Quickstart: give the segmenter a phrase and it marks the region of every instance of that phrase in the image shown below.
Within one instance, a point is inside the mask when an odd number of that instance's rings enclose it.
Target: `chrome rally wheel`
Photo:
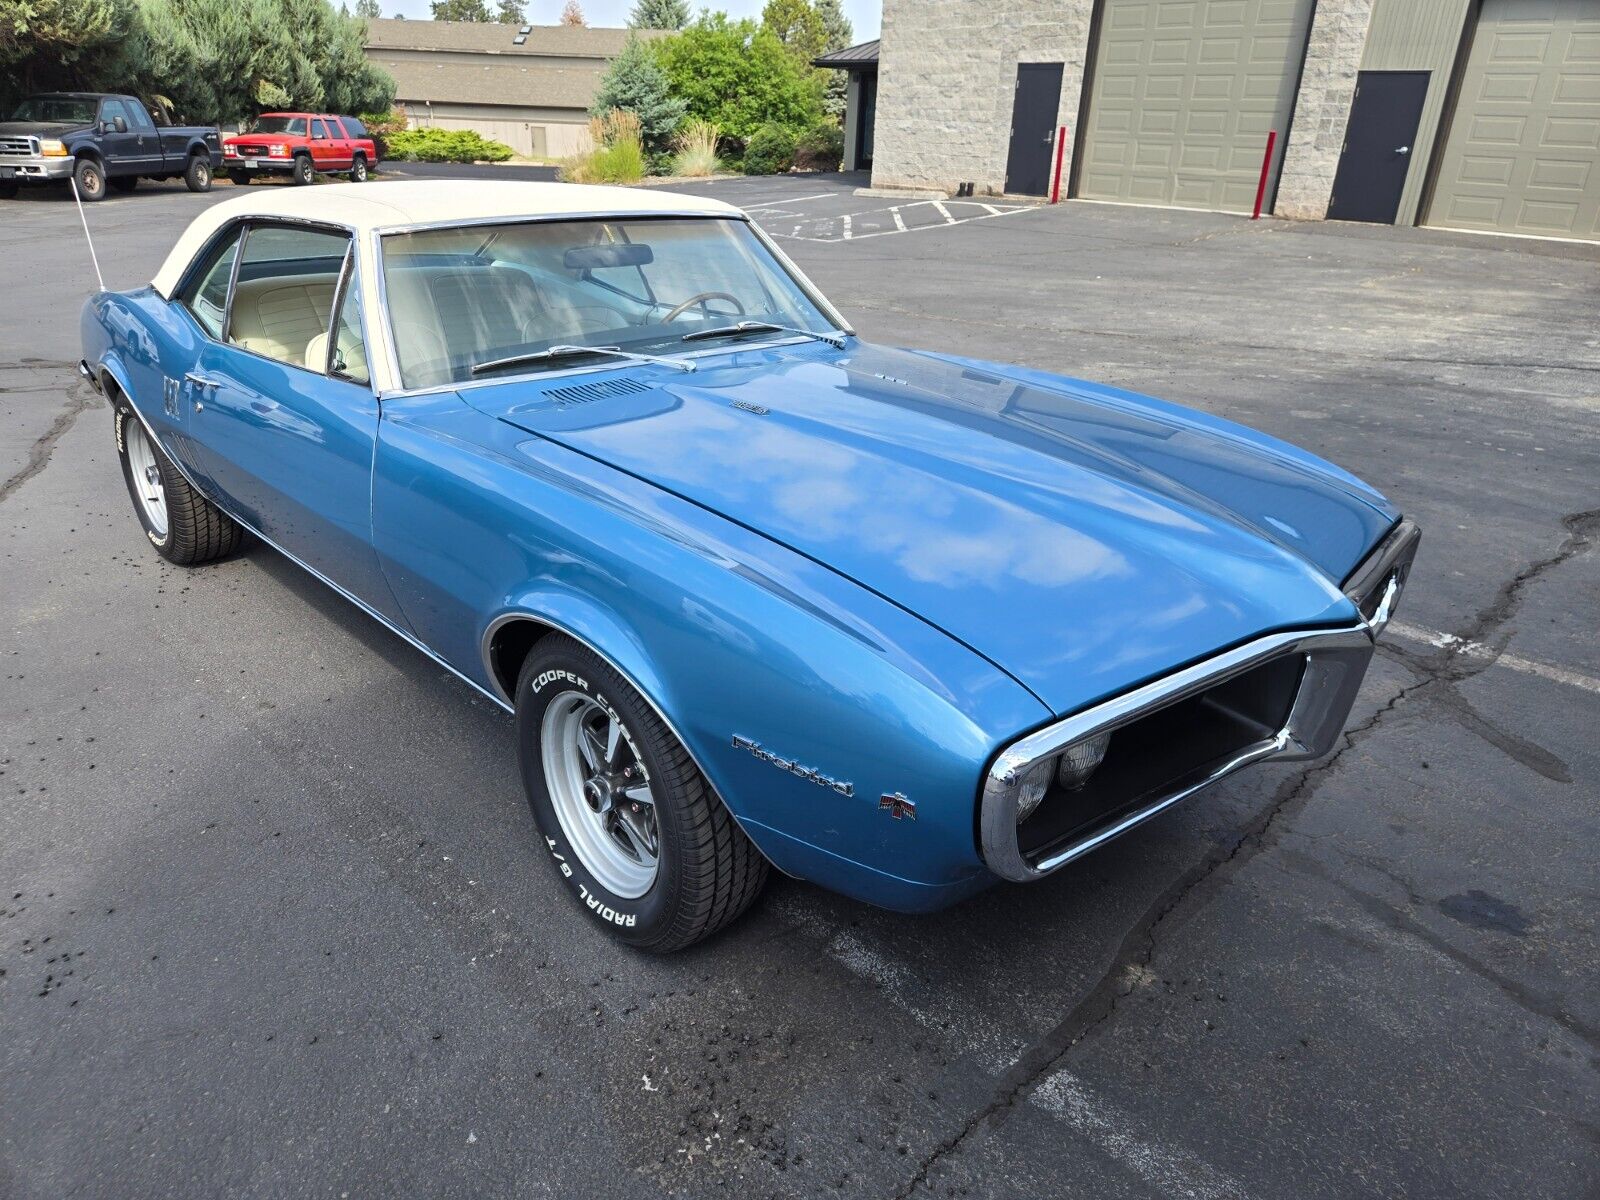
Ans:
[[[767,876],[768,862],[742,831],[660,711],[604,658],[569,636],[551,632],[537,640],[521,662],[515,689],[518,753],[524,787],[546,853],[569,894],[589,916],[620,941],[655,952],[675,951],[701,940],[735,920],[755,900]]]
[[[129,470],[130,489],[139,508],[145,525],[153,541],[159,544],[164,543],[168,534],[169,522],[163,476],[151,443],[141,424],[136,421],[127,424],[124,433]]]
[[[660,841],[655,799],[637,748],[619,716],[582,692],[566,691],[556,696],[545,710],[540,739],[546,780],[555,814],[575,851],[597,882],[619,897],[637,900],[655,883],[659,865]]]

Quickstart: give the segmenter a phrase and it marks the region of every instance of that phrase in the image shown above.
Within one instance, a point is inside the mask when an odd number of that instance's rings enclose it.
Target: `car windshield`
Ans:
[[[383,267],[389,319],[405,388],[429,387],[504,374],[567,367],[584,360],[565,353],[532,363],[524,357],[555,346],[602,346],[642,354],[685,354],[718,344],[684,336],[750,321],[770,326],[733,336],[732,345],[793,335],[770,325],[829,334],[837,330],[742,220],[718,218],[639,218],[608,220],[556,221],[451,228],[388,235],[383,238]],[[503,359],[504,367],[484,368]]]
[[[304,135],[306,131],[306,122],[304,118],[283,116],[262,116],[254,122],[251,132],[262,134],[279,134]]]
[[[37,96],[25,100],[12,114],[9,120],[23,122],[87,124],[95,121],[98,104],[97,100],[61,97]]]

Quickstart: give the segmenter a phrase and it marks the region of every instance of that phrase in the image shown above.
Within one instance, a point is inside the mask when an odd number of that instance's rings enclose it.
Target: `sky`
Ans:
[[[843,8],[853,27],[856,42],[878,38],[882,0],[843,0]],[[589,25],[619,27],[625,25],[627,15],[633,6],[633,0],[579,0]],[[384,16],[404,15],[412,20],[431,16],[428,0],[380,0]],[[535,24],[556,24],[566,0],[528,0],[526,5],[529,21]],[[711,0],[708,7],[726,12],[733,17],[759,17],[766,0]],[[703,4],[691,0],[691,6],[697,13]]]

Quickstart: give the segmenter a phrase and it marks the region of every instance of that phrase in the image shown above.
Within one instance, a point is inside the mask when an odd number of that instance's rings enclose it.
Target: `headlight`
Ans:
[[[70,154],[62,141],[55,139],[43,139],[40,144],[40,152],[43,157],[66,157]]]
[[[1081,789],[1102,762],[1111,738],[1111,733],[1107,730],[1069,745],[1060,755],[1058,775],[1061,786],[1071,790]]]
[[[1056,772],[1056,759],[1053,757],[1035,764],[1022,777],[1018,784],[1017,821],[1019,825],[1032,815],[1042,801]]]

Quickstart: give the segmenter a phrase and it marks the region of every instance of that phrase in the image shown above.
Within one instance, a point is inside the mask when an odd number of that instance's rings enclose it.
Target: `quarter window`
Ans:
[[[362,384],[370,384],[370,375],[366,351],[359,282],[352,251],[351,259],[347,265],[339,312],[334,325],[332,355],[326,364],[329,375]],[[307,362],[309,367],[316,369],[320,364]]]
[[[325,370],[327,338],[338,280],[351,239],[346,235],[292,226],[253,226],[245,242],[229,314],[226,340],[263,357],[320,372]]]

